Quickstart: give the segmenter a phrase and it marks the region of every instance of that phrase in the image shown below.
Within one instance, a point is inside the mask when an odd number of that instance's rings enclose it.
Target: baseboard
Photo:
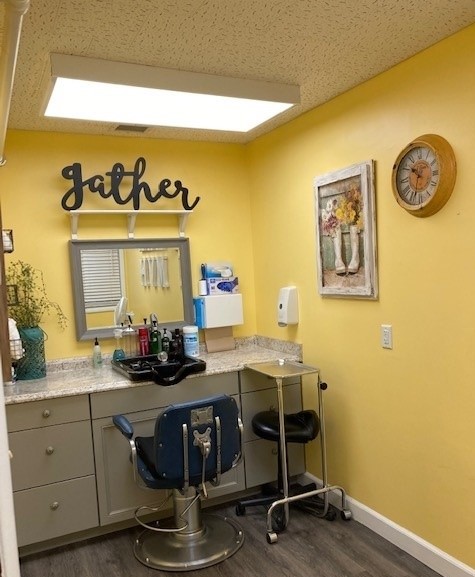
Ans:
[[[347,496],[347,504],[352,513],[354,519],[384,538],[426,565],[436,572],[445,577],[475,577],[475,569],[463,563],[411,532],[388,519],[351,497]],[[330,493],[330,501],[336,508],[341,508],[341,498],[340,493]],[[306,472],[302,478],[307,482],[314,482],[319,486],[323,485],[321,480]]]

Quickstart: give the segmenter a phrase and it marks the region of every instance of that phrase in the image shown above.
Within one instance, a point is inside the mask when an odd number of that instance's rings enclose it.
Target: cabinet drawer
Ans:
[[[88,420],[90,416],[88,395],[82,395],[80,396],[68,397],[24,403],[6,406],[7,424],[9,432],[35,428],[83,420]]]
[[[120,390],[91,394],[91,410],[93,419],[103,417],[146,410],[154,408],[165,407],[171,404],[184,402],[218,394],[236,395],[239,391],[239,382],[237,373],[228,373],[211,376],[187,378],[174,386],[146,385]]]
[[[240,381],[241,393],[243,393],[272,388],[276,388],[276,383],[275,379],[261,373],[248,369],[246,369],[240,372]],[[290,384],[300,382],[300,377],[290,377],[283,380],[284,384]]]
[[[245,442],[259,438],[252,432],[252,419],[255,414],[261,411],[274,410],[278,409],[277,389],[275,388],[252,392],[241,395],[243,428],[243,438]],[[296,383],[283,386],[284,408],[286,413],[298,412],[302,409],[301,388],[300,383]]]
[[[18,546],[23,546],[91,528],[98,525],[95,483],[95,477],[91,476],[13,493],[14,500],[18,542]]]
[[[261,440],[252,441],[245,444],[245,463],[246,487],[248,488],[276,481],[278,464],[277,453],[277,444],[267,440],[259,439]],[[305,472],[305,461],[304,446],[300,444],[290,443],[288,446],[288,456],[290,475],[298,475]]]
[[[87,476],[94,473],[94,465],[91,428],[89,420],[66,424],[9,433],[9,445],[14,457],[11,462],[13,487],[14,491],[20,490],[74,478]]]

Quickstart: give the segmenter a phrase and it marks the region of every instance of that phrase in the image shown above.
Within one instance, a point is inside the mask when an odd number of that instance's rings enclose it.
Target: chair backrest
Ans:
[[[210,438],[210,452],[205,461],[205,470],[204,479],[208,481],[214,479],[219,472],[224,473],[233,467],[239,459],[241,452],[241,439],[239,413],[235,398],[225,395],[218,395],[203,399],[169,406],[156,420],[154,441],[155,467],[160,478],[167,479],[172,487],[182,487],[184,478],[188,476],[190,485],[197,486],[202,481],[203,457],[200,447],[195,439],[203,435]],[[183,446],[185,438],[186,447]],[[184,472],[188,469],[188,475]]]

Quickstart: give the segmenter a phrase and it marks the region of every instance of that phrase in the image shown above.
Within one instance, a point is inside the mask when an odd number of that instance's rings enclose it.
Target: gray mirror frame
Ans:
[[[76,336],[78,341],[91,340],[95,338],[113,338],[113,328],[87,329],[83,288],[83,283],[80,254],[81,249],[121,248],[179,248],[182,283],[182,290],[184,319],[162,323],[158,322],[160,327],[174,328],[194,324],[194,314],[191,273],[191,264],[189,238],[178,238],[148,239],[114,240],[69,240],[72,281],[76,327]]]

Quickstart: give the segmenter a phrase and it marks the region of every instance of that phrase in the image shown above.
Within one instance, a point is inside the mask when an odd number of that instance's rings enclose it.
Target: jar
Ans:
[[[185,356],[192,357],[199,357],[199,346],[198,327],[193,325],[194,326],[184,326],[182,330],[183,334],[183,340],[184,352]]]
[[[124,345],[125,353],[127,358],[136,357],[137,355],[137,343],[138,345],[137,332],[130,326],[126,327],[128,328],[123,329],[122,333],[124,341]]]

